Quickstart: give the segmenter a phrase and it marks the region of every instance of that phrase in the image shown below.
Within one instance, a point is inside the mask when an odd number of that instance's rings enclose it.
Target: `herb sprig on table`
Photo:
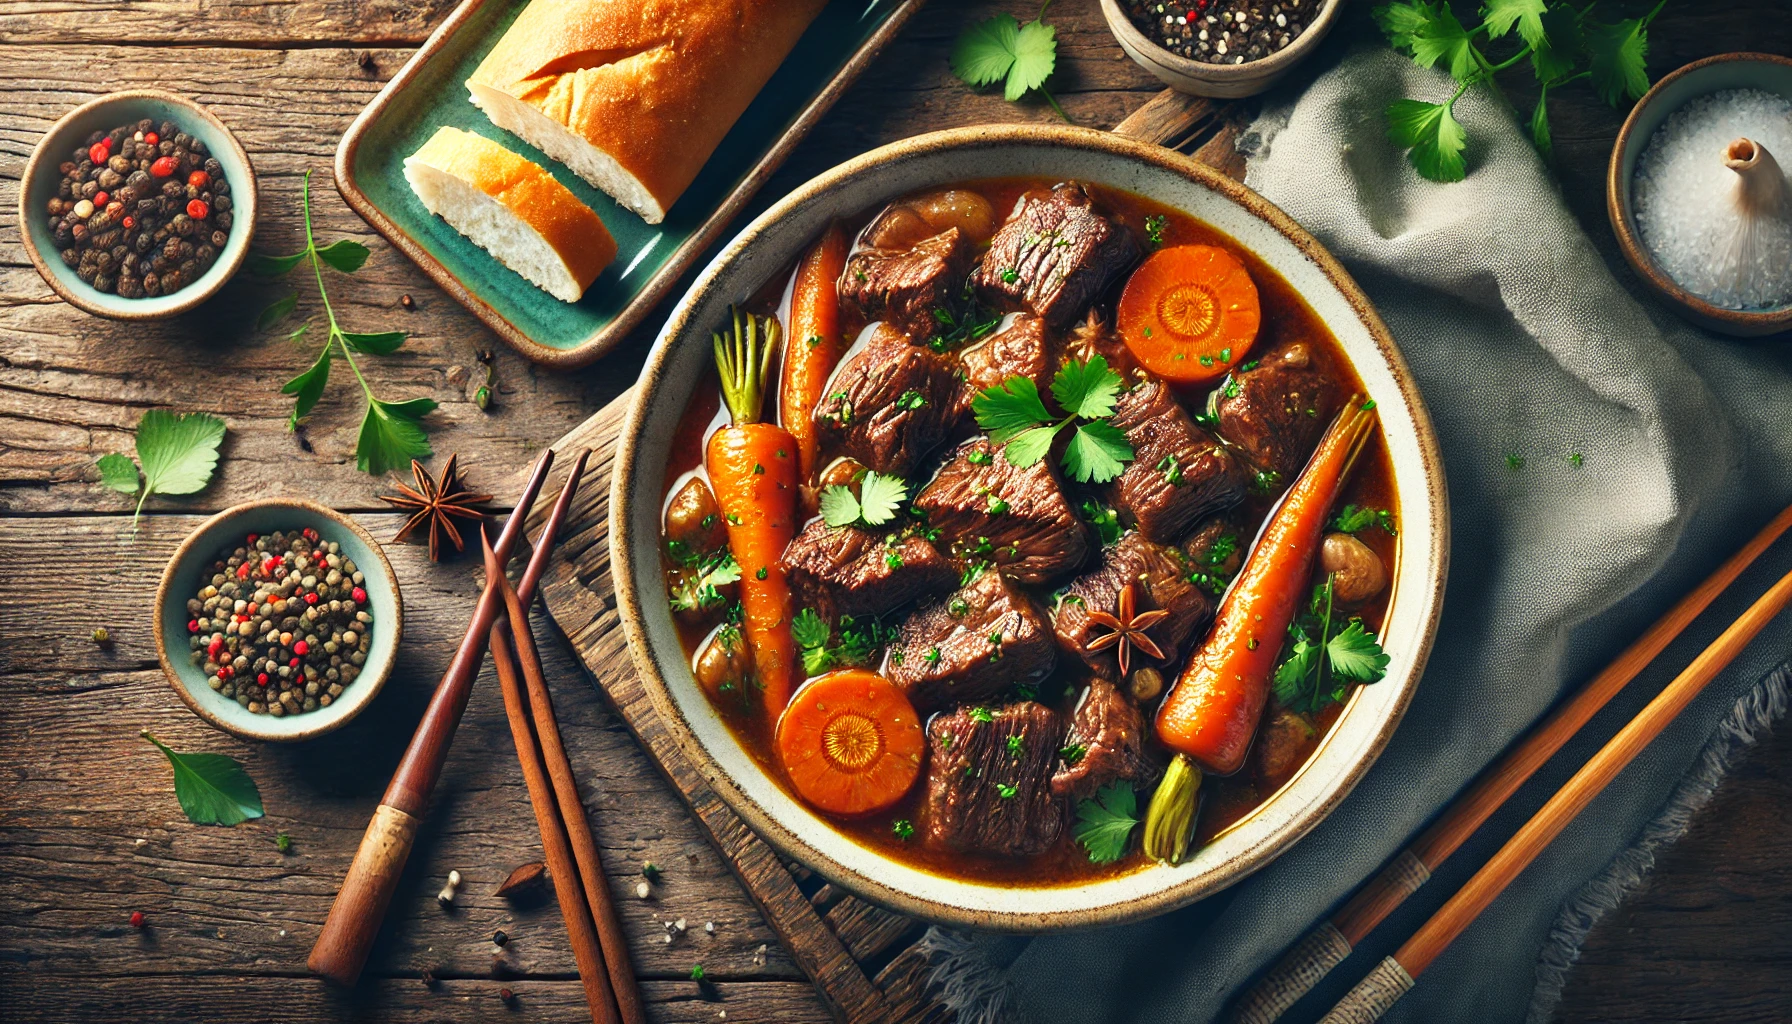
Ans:
[[[1011,103],[1019,100],[1029,91],[1037,90],[1066,123],[1073,123],[1044,84],[1055,69],[1056,46],[1055,27],[1044,22],[1043,18],[1051,0],[1046,0],[1037,18],[1023,25],[1012,15],[1004,13],[967,27],[956,40],[950,59],[954,74],[975,89],[1002,82],[1004,99]]]
[[[312,265],[327,321],[327,339],[310,367],[284,385],[281,393],[296,396],[288,429],[296,429],[300,420],[316,406],[327,383],[333,361],[339,352],[364,392],[367,405],[354,449],[359,470],[377,475],[406,467],[411,461],[429,458],[431,450],[422,418],[438,406],[428,397],[390,403],[377,398],[356,363],[354,353],[387,356],[403,345],[409,335],[399,331],[360,333],[344,331],[337,321],[324,284],[323,265],[346,274],[356,272],[368,259],[369,249],[347,238],[320,248],[314,237],[309,187],[311,172],[306,170],[302,183],[302,209],[307,247],[287,256],[250,255],[249,270],[267,278],[284,275],[306,260]],[[298,297],[295,292],[272,303],[260,314],[257,327],[267,330],[295,311]],[[309,321],[290,333],[289,340],[299,341],[309,333]]]
[[[1049,450],[1057,434],[1073,423],[1078,424],[1061,460],[1064,469],[1079,483],[1104,483],[1117,477],[1135,454],[1124,433],[1110,422],[1123,381],[1099,354],[1086,361],[1070,360],[1057,372],[1049,388],[1066,415],[1055,422],[1031,378],[1011,375],[1002,385],[981,391],[972,402],[978,425],[990,434],[992,442],[1004,446],[1004,457],[1015,467],[1026,468],[1038,463]]]
[[[176,797],[183,811],[193,823],[232,826],[247,820],[263,817],[264,811],[258,788],[254,782],[232,757],[214,753],[181,753],[173,750],[145,730],[140,735],[161,750],[172,766]]]
[[[147,410],[139,421],[135,438],[136,462],[123,453],[110,453],[96,460],[104,485],[127,494],[140,494],[131,524],[136,530],[144,503],[150,494],[192,494],[204,488],[212,478],[218,461],[218,449],[227,428],[222,419],[201,413],[177,414],[158,409]],[[139,462],[143,481],[139,487]]]
[[[1470,28],[1458,20],[1448,1],[1407,0],[1378,7],[1373,14],[1391,44],[1425,67],[1443,66],[1459,85],[1443,104],[1401,98],[1386,109],[1390,138],[1409,151],[1409,160],[1422,177],[1441,182],[1459,181],[1465,176],[1466,131],[1454,115],[1454,103],[1469,89],[1483,82],[1498,92],[1494,75],[1527,60],[1542,90],[1528,122],[1533,144],[1547,158],[1552,152],[1552,139],[1547,107],[1550,90],[1587,78],[1598,95],[1616,108],[1625,98],[1640,99],[1650,86],[1646,69],[1647,29],[1667,0],[1662,0],[1644,16],[1605,23],[1592,17],[1595,3],[1577,4],[1560,0],[1486,0],[1478,11],[1482,21]],[[1489,46],[1517,31],[1517,45],[1490,56]]]

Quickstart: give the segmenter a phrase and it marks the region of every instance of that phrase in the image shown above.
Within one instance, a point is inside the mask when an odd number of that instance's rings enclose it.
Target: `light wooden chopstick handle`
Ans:
[[[402,873],[420,826],[419,818],[388,804],[378,805],[306,964],[311,971],[339,985],[352,986],[358,978]]]
[[[1383,960],[1321,1019],[1320,1024],[1374,1024],[1414,985],[1414,980],[1396,958],[1390,956]]]

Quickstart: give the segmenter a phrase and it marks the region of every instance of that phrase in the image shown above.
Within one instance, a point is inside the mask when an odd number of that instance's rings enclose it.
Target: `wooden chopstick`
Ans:
[[[506,585],[503,590],[508,612],[508,632],[502,620],[494,626],[492,641],[494,656],[510,656],[513,641],[525,684],[540,754],[545,764],[583,887],[586,900],[600,939],[600,947],[609,975],[609,987],[625,1024],[646,1024],[626,940],[608,885],[598,848],[591,831],[570,761],[565,751],[526,610],[518,595]],[[508,687],[505,692],[508,712],[512,693]],[[556,887],[564,876],[556,875]]]
[[[597,1024],[621,1024],[594,922],[584,894],[576,883],[578,871],[564,825],[560,818],[527,714],[518,665],[502,634],[505,623],[494,624],[491,648],[509,724],[542,841],[545,860],[563,916],[593,1021]],[[516,596],[487,540],[483,547],[488,575],[487,586],[512,602]]]
[[[1273,1024],[1413,892],[1543,764],[1652,661],[1747,568],[1792,525],[1792,506],[1788,506],[1706,579],[1671,608],[1615,660],[1486,770],[1416,839],[1391,860],[1332,917],[1314,928],[1236,1002],[1232,1018],[1235,1024]]]
[[[1413,985],[1415,980],[1614,778],[1792,601],[1792,572],[1772,586],[1607,743],[1602,747],[1478,872],[1393,955],[1385,959],[1323,1018],[1320,1024],[1368,1024],[1379,1019]]]

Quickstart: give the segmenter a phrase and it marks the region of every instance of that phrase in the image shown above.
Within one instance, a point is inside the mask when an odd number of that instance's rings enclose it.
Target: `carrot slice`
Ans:
[[[1133,273],[1123,292],[1117,312],[1117,326],[1127,347],[1147,370],[1173,381],[1195,384],[1219,378],[1244,359],[1259,334],[1261,306],[1256,286],[1242,263],[1227,250],[1205,244],[1169,247],[1152,255]]]
[[[906,695],[892,683],[874,672],[850,669],[828,673],[809,682],[796,692],[779,720],[776,737],[777,755],[788,779],[803,799],[821,811],[841,815],[860,815],[887,808],[903,798],[920,773],[926,743],[919,719]]]

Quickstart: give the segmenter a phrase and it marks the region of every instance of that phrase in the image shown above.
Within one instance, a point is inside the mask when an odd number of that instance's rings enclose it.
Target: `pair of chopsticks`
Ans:
[[[1232,1019],[1238,1024],[1271,1024],[1336,966],[1551,757],[1614,696],[1626,686],[1774,542],[1792,525],[1792,507],[1788,507],[1578,692],[1479,777],[1426,831],[1397,855],[1337,912],[1302,939],[1236,1005]],[[1604,788],[1754,639],[1765,625],[1792,602],[1792,573],[1785,575],[1757,600],[1603,747],[1599,750],[1485,865],[1396,952],[1382,961],[1325,1016],[1320,1024],[1368,1024],[1381,1018],[1434,961]]]
[[[645,1024],[626,941],[564,745],[528,618],[527,601],[532,598],[557,532],[583,474],[588,452],[581,454],[544,527],[542,537],[519,584],[513,587],[505,575],[503,561],[481,529],[488,589],[499,594],[505,613],[492,624],[490,646],[515,747],[543,842],[544,859],[552,878],[592,1017],[595,1024]]]

